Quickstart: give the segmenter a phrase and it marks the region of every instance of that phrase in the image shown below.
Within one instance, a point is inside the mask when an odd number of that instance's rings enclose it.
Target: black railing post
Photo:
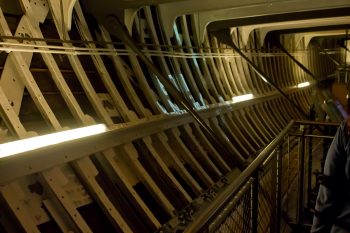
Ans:
[[[252,233],[257,233],[258,231],[258,207],[259,199],[258,201],[259,191],[259,174],[258,170],[254,173],[253,178],[251,192],[251,214],[252,222],[251,220],[252,228]]]
[[[277,147],[276,150],[272,153],[270,161],[269,160],[270,165],[265,165],[270,167],[268,168],[264,168],[268,170],[264,171],[267,173],[271,173],[271,186],[269,191],[270,191],[272,195],[271,196],[270,217],[270,233],[276,233],[276,229],[275,229],[277,218],[276,220],[277,208],[277,201],[276,203],[277,197],[277,179],[278,175],[277,166]]]
[[[280,146],[277,151],[277,159],[276,164],[277,168],[276,186],[276,213],[275,220],[276,218],[275,227],[275,231],[276,233],[280,233],[281,215],[281,211],[282,205],[281,207],[282,191],[282,155],[282,150],[281,146]]]
[[[309,137],[308,140],[308,171],[307,176],[308,174],[307,185],[307,206],[310,207],[312,206],[309,206],[313,204],[311,202],[312,196],[312,173],[313,155],[313,148],[312,137]],[[310,127],[310,134],[312,134],[312,127]]]
[[[297,224],[298,228],[300,228],[302,224],[303,219],[304,207],[304,180],[305,160],[305,140],[306,140],[304,135],[305,133],[304,128],[302,128],[302,135],[299,142],[299,174],[298,201],[298,207]]]

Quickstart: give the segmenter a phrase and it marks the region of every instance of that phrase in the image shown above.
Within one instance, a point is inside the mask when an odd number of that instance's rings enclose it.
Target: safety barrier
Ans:
[[[318,175],[322,173],[322,163],[332,138],[329,134],[334,135],[337,123],[324,123],[304,121],[291,121],[288,125],[254,160],[247,169],[242,172],[233,183],[227,185],[226,189],[205,207],[186,228],[184,232],[292,232],[290,231],[301,232],[309,227],[313,207],[318,187]]]

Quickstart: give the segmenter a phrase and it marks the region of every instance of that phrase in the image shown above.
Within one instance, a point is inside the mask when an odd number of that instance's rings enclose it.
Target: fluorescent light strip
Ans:
[[[39,136],[16,141],[0,144],[0,158],[6,157],[20,153],[29,151],[33,150],[47,146],[69,141],[71,140],[78,139],[102,133],[107,131],[107,128],[105,124],[99,124],[75,129]]]
[[[302,82],[304,83],[300,83],[296,86],[299,88],[301,88],[306,87],[310,85],[310,82]]]
[[[240,102],[252,99],[254,97],[253,94],[245,94],[247,95],[236,96],[232,98],[234,104],[235,103]]]

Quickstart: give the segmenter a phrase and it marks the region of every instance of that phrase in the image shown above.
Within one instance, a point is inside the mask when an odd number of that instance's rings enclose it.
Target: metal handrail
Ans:
[[[275,149],[279,146],[294,124],[295,122],[292,120],[279,134],[268,146],[266,146],[263,150],[249,166],[230,184],[226,187],[227,188],[214,199],[206,209],[201,212],[189,226],[185,229],[184,233],[188,233],[199,232],[205,225],[207,223],[221,210],[224,204],[239,192],[241,188],[252,176],[259,168],[262,164]]]
[[[219,194],[207,207],[195,216],[193,221],[188,225],[184,231],[184,233],[203,232],[203,230],[214,217],[216,217],[229,201],[233,199],[240,192],[242,187],[252,178],[263,164],[278,148],[284,140],[284,138],[288,135],[293,126],[298,125],[321,126],[339,126],[339,123],[322,122],[306,121],[296,121],[292,120],[277,136],[269,145],[262,150],[262,151],[240,175],[231,183],[226,187],[224,191]]]

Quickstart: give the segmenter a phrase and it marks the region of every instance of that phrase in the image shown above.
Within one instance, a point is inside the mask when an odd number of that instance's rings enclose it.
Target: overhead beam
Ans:
[[[194,14],[195,22],[194,28],[199,36],[199,42],[202,42],[204,38],[204,34],[208,25],[213,22],[234,19],[250,18],[264,16],[268,16],[282,14],[301,12],[307,12],[320,10],[345,8],[350,7],[350,2],[347,0],[333,0],[335,1],[322,0],[315,2],[307,0],[294,0],[290,1],[286,0],[280,1],[258,0],[237,1],[233,0],[219,0],[215,1],[205,0],[190,0],[182,2],[174,2],[162,4],[159,5],[160,13],[160,19],[164,27],[165,32],[169,38],[173,35],[173,25],[177,17],[186,14]]]
[[[260,40],[262,45],[267,34],[272,31],[278,31],[286,29],[291,30],[295,29],[308,28],[312,28],[319,27],[327,25],[327,27],[334,25],[346,25],[350,24],[350,16],[345,16],[341,17],[323,18],[316,19],[296,20],[281,22],[277,22],[258,24],[243,26],[239,26],[240,33],[242,37],[242,42],[246,45],[248,41],[251,32],[259,28]]]

